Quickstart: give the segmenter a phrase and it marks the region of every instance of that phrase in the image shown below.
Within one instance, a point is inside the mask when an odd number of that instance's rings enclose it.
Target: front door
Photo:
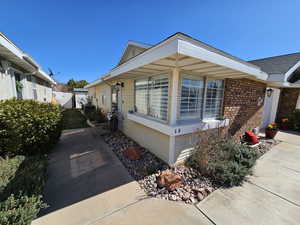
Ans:
[[[275,122],[276,118],[277,111],[279,98],[280,96],[280,89],[276,88],[269,88],[268,86],[267,90],[270,89],[272,90],[271,94],[271,96],[269,91],[269,94],[270,96],[268,96],[268,92],[266,91],[264,103],[263,114],[263,120],[261,126],[261,128],[266,128],[270,123]]]

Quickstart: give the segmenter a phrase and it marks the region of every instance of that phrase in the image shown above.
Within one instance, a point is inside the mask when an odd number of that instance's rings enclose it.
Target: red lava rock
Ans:
[[[174,191],[175,189],[180,187],[181,185],[181,178],[180,176],[173,173],[169,170],[165,170],[164,172],[163,170],[157,178],[157,183],[159,187],[166,187],[166,189],[170,191]]]
[[[127,150],[126,150],[123,152],[124,156],[130,160],[139,160],[140,158],[140,153],[138,149],[136,148],[138,147],[136,147],[130,146],[132,147],[128,147]]]

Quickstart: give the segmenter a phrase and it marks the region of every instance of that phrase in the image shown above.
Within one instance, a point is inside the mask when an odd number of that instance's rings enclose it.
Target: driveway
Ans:
[[[214,192],[207,198],[197,205],[198,209],[208,217],[215,224],[219,225],[236,224],[251,225],[255,224],[264,225],[270,225],[299,224],[300,218],[300,135],[293,133],[279,132],[276,138],[282,141],[269,152],[264,155],[257,163],[254,170],[254,176],[251,176],[248,182],[245,182],[243,186],[229,189],[220,189]]]

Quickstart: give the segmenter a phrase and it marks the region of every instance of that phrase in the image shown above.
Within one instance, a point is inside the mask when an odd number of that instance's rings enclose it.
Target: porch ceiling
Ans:
[[[184,55],[180,54],[175,54],[170,56],[153,62],[139,67],[122,74],[122,78],[137,78],[144,75],[153,75],[161,73],[167,72],[175,68],[177,68],[182,71],[186,71],[197,74],[214,78],[240,78],[245,77],[254,78],[251,75],[243,72],[209,62],[204,61],[199,59]]]

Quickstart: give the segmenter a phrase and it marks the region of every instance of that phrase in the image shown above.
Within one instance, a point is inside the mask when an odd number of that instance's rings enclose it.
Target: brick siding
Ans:
[[[226,79],[225,81],[224,102],[223,107],[225,119],[226,118],[230,119],[230,124],[227,130],[228,134],[237,138],[243,135],[247,131],[260,126],[262,121],[263,111],[263,104],[265,93],[266,85],[263,83],[246,79]]]

